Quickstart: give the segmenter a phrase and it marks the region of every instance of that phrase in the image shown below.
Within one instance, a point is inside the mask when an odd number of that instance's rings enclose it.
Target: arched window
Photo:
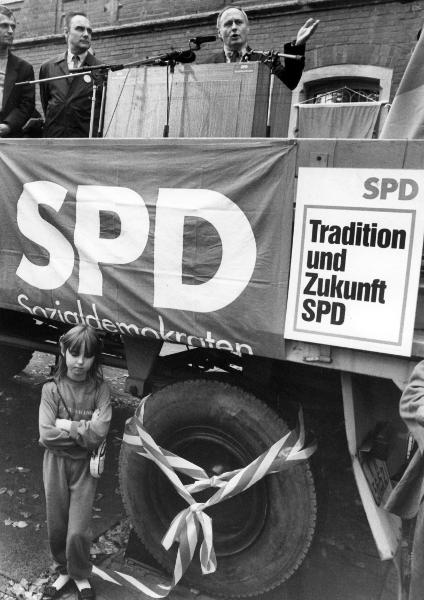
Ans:
[[[305,96],[307,101],[317,104],[338,103],[367,102],[375,102],[380,100],[380,95],[379,82],[375,79],[335,77],[305,83],[304,89]]]
[[[297,133],[298,105],[302,104],[339,105],[358,103],[373,103],[378,102],[383,105],[389,102],[392,74],[392,69],[370,65],[338,64],[309,70],[304,73],[301,81],[292,95],[292,106],[289,124],[289,137],[296,137]],[[376,129],[380,129],[385,116],[384,109],[380,114]]]

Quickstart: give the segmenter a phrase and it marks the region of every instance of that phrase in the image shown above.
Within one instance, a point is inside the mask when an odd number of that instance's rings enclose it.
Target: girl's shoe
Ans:
[[[44,589],[41,599],[42,600],[54,600],[58,598],[68,589],[70,584],[73,580],[70,580],[66,583],[59,589],[52,585],[47,585]]]
[[[79,600],[95,600],[95,591],[91,584],[89,588],[86,587],[81,590],[77,590],[77,592]]]

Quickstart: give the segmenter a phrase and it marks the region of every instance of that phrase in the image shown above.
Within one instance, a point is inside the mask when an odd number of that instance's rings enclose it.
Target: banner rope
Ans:
[[[154,598],[164,598],[179,582],[192,560],[199,540],[200,530],[203,534],[199,552],[202,574],[209,574],[216,571],[217,563],[213,543],[212,519],[204,512],[207,508],[230,498],[248,489],[268,474],[280,472],[308,459],[317,450],[314,442],[305,447],[305,432],[302,408],[299,412],[299,433],[292,429],[246,467],[210,477],[202,468],[157,445],[144,426],[144,414],[148,395],[141,402],[133,417],[127,420],[123,440],[125,444],[139,455],[154,462],[166,476],[179,494],[187,503],[188,507],[180,511],[174,518],[161,542],[165,549],[169,550],[174,543],[179,544],[172,579],[168,584],[158,584],[155,589],[150,590],[143,584],[143,592]],[[219,488],[206,502],[197,503],[192,494],[210,488]],[[176,472],[190,476],[195,482],[184,486]]]

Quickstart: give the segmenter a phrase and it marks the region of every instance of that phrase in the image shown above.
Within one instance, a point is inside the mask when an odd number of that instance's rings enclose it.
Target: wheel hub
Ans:
[[[214,545],[217,556],[228,556],[240,552],[253,544],[261,532],[266,519],[267,507],[267,493],[264,481],[257,483],[246,491],[205,510],[213,520]],[[242,468],[254,459],[233,437],[212,428],[206,427],[192,427],[177,431],[166,443],[166,448],[178,455],[202,467],[209,477]],[[154,466],[150,490],[157,490],[152,502],[166,528],[178,512],[187,506],[164,475]],[[197,502],[206,502],[219,488],[210,488],[194,495]],[[180,476],[184,484],[193,482],[189,477]]]

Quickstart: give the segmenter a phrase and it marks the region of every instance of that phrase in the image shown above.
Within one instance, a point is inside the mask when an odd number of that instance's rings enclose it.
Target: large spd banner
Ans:
[[[157,339],[191,345],[280,358],[284,355],[283,332],[291,240],[295,147],[286,143],[268,140],[51,140],[1,141],[0,146],[0,306],[72,325],[85,322],[108,332]]]

